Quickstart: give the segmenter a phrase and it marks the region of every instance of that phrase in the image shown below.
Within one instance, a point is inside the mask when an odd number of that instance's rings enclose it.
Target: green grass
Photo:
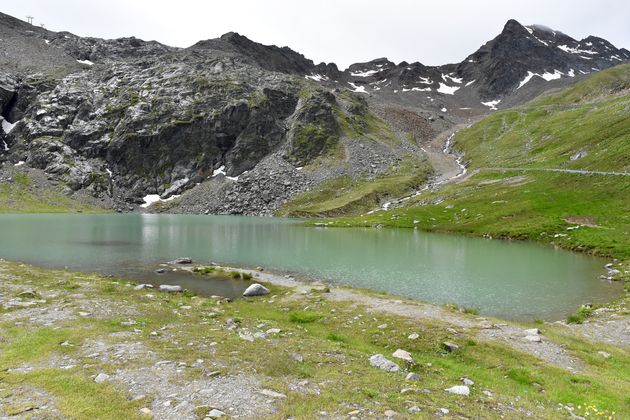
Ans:
[[[581,306],[575,313],[571,315],[567,318],[567,322],[570,323],[582,324],[586,318],[590,317],[593,313],[593,308],[585,306]]]
[[[0,213],[60,213],[73,212],[96,213],[104,212],[104,210],[82,203],[60,193],[52,191],[43,192],[32,187],[32,181],[28,175],[17,170],[13,174],[14,182],[6,182],[0,183]]]
[[[413,160],[409,159],[401,163],[399,167],[391,170],[390,174],[378,177],[372,180],[362,179],[354,179],[349,176],[342,176],[323,183],[312,190],[299,195],[279,209],[276,214],[280,216],[305,217],[314,217],[346,215],[355,215],[377,208],[382,202],[391,197],[397,197],[412,192],[425,182],[431,172],[430,166],[426,160]]]
[[[414,404],[422,408],[417,418],[432,417],[441,408],[449,408],[451,416],[498,418],[501,405],[512,404],[519,410],[533,411],[535,418],[558,418],[557,405],[570,403],[624,416],[630,413],[630,402],[625,394],[628,384],[630,357],[624,350],[606,345],[598,346],[612,355],[609,359],[599,358],[592,345],[551,325],[545,327],[545,335],[560,343],[586,363],[587,367],[579,376],[546,365],[539,360],[496,342],[478,341],[470,329],[452,335],[448,324],[426,319],[417,320],[371,312],[350,303],[328,301],[325,294],[294,295],[293,290],[270,285],[271,295],[255,299],[240,299],[219,305],[213,298],[157,293],[156,299],[147,299],[144,291],[133,291],[123,282],[97,276],[46,270],[18,264],[0,263],[1,272],[13,276],[10,281],[24,287],[57,294],[46,305],[64,305],[66,311],[76,310],[77,301],[68,294],[83,294],[104,304],[111,302],[133,310],[137,325],[126,327],[119,323],[127,317],[117,315],[110,318],[86,318],[57,322],[54,328],[42,328],[31,324],[3,325],[0,335],[0,378],[3,388],[11,392],[23,386],[42,388],[55,397],[55,407],[69,418],[136,418],[146,402],[130,400],[125,386],[119,387],[111,383],[95,384],[89,375],[135,367],[134,362],[112,364],[95,360],[90,367],[64,370],[47,367],[46,360],[65,353],[73,356],[87,337],[105,341],[129,339],[118,334],[138,328],[142,331],[132,337],[154,351],[156,359],[190,363],[198,359],[208,359],[208,369],[221,371],[221,375],[254,375],[264,387],[287,394],[287,398],[279,401],[278,411],[270,418],[312,418],[325,410],[333,417],[342,417],[357,407],[380,418],[385,410],[394,409],[403,417],[415,417],[406,409]],[[368,362],[369,355],[380,353],[389,358],[398,347],[409,351],[416,362],[412,369],[423,379],[417,384],[405,381],[403,374],[391,374],[371,367]],[[224,328],[228,319],[234,319],[241,330],[253,331],[277,328],[282,331],[262,341],[247,342],[239,337],[239,332]],[[470,398],[460,398],[444,392],[445,388],[461,383],[461,376],[475,380]],[[302,382],[318,389],[317,393],[292,392],[287,384]],[[6,370],[22,364],[43,366],[27,373]],[[444,340],[460,345],[455,353],[444,352],[440,347]],[[187,368],[186,378],[203,379],[203,371]],[[401,388],[425,388],[429,393],[400,394]],[[204,343],[215,342],[210,359]],[[77,347],[60,347],[60,340],[72,342]],[[416,341],[407,338],[413,331],[421,335]],[[303,361],[294,360],[292,353],[302,355]],[[490,390],[494,396],[488,398],[481,390]],[[149,331],[160,331],[157,337],[150,336]],[[384,323],[390,325],[386,330],[377,327]],[[65,284],[77,285],[66,291]],[[192,308],[186,311],[179,309],[184,305]]]
[[[389,227],[416,227],[424,230],[547,242],[569,249],[628,260],[630,256],[630,177],[607,175],[588,175],[518,170],[503,172],[488,171],[482,168],[518,168],[533,169],[556,168],[607,171],[630,171],[630,124],[628,124],[630,64],[600,72],[562,92],[540,98],[521,107],[495,113],[455,135],[455,148],[464,154],[468,168],[474,175],[464,182],[449,184],[436,191],[424,194],[407,202],[404,208],[363,216],[339,219],[334,226],[371,226],[378,224]],[[580,151],[589,153],[578,159],[570,160]]]

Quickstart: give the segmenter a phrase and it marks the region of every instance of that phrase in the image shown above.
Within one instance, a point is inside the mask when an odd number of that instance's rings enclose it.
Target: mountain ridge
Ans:
[[[396,64],[384,58],[353,64],[341,72],[334,63],[316,63],[290,48],[260,44],[233,32],[180,49],[131,37],[107,40],[49,31],[0,13],[0,113],[4,130],[0,131],[0,161],[10,165],[25,161],[25,168],[42,171],[52,184],[66,195],[95,199],[97,205],[126,211],[148,206],[147,196],[170,200],[188,190],[200,204],[181,207],[176,211],[206,213],[271,214],[289,200],[323,182],[345,176],[369,180],[397,174],[400,167],[417,169],[420,177],[426,175],[425,160],[437,148],[430,143],[436,135],[498,109],[522,103],[549,89],[566,86],[600,68],[627,61],[630,53],[594,36],[579,41],[540,26],[526,27],[511,19],[500,34],[459,63],[434,66],[403,62]],[[384,200],[393,188],[373,196],[374,204]]]

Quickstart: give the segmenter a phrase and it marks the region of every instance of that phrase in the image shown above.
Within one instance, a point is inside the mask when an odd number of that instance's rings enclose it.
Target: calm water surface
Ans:
[[[160,263],[186,255],[201,263],[214,262],[252,267],[258,266],[337,283],[378,290],[437,303],[451,303],[477,308],[484,314],[513,319],[531,320],[535,318],[554,319],[564,317],[583,303],[604,301],[621,294],[621,285],[602,282],[597,278],[604,273],[602,260],[538,245],[434,234],[404,229],[329,229],[305,227],[293,220],[228,216],[158,215],[0,215],[0,258],[28,262],[50,267],[67,267],[71,269],[123,276],[145,282],[178,284],[203,293],[238,296],[246,286],[247,282],[201,277],[179,272],[157,275],[152,272]]]

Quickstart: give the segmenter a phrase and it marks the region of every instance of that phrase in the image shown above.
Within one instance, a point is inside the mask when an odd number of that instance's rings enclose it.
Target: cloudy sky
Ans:
[[[417,61],[431,65],[459,62],[485,42],[498,34],[507,20],[512,17],[524,24],[544,24],[578,39],[591,35],[603,37],[619,47],[630,48],[630,0],[580,0],[564,1],[542,0],[515,1],[505,0],[451,0],[447,1],[395,0],[320,0],[314,1],[280,0],[21,0],[0,6],[0,11],[24,19],[28,15],[34,16],[36,24],[43,23],[50,30],[67,30],[78,35],[111,38],[129,36],[156,40],[169,45],[186,47],[202,39],[215,38],[228,31],[236,31],[258,42],[291,47],[317,62],[336,62],[342,69],[352,63],[385,56],[394,61]]]

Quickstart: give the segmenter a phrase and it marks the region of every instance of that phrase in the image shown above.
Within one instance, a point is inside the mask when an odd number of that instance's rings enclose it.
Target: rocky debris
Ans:
[[[272,390],[266,389],[264,389],[260,391],[260,395],[261,394],[268,397],[276,399],[283,399],[287,397],[286,395]]]
[[[139,290],[152,289],[153,287],[153,285],[149,284],[139,284],[135,286],[134,285],[134,290],[138,291]]]
[[[159,286],[159,290],[163,292],[182,292],[183,290],[181,286],[177,285],[168,285],[164,284]]]
[[[400,368],[397,364],[391,361],[386,358],[381,354],[375,354],[370,357],[369,360],[371,366],[378,368],[385,371],[392,372],[399,372]]]
[[[464,385],[458,385],[445,389],[446,392],[451,393],[458,395],[469,396],[470,394],[470,390],[468,386]]]
[[[401,349],[397,349],[392,355],[394,357],[405,361],[410,364],[414,363],[413,359],[410,353],[406,351]]]
[[[269,289],[268,289],[264,286],[258,283],[253,283],[243,292],[243,296],[247,297],[251,297],[265,295],[270,293]]]

